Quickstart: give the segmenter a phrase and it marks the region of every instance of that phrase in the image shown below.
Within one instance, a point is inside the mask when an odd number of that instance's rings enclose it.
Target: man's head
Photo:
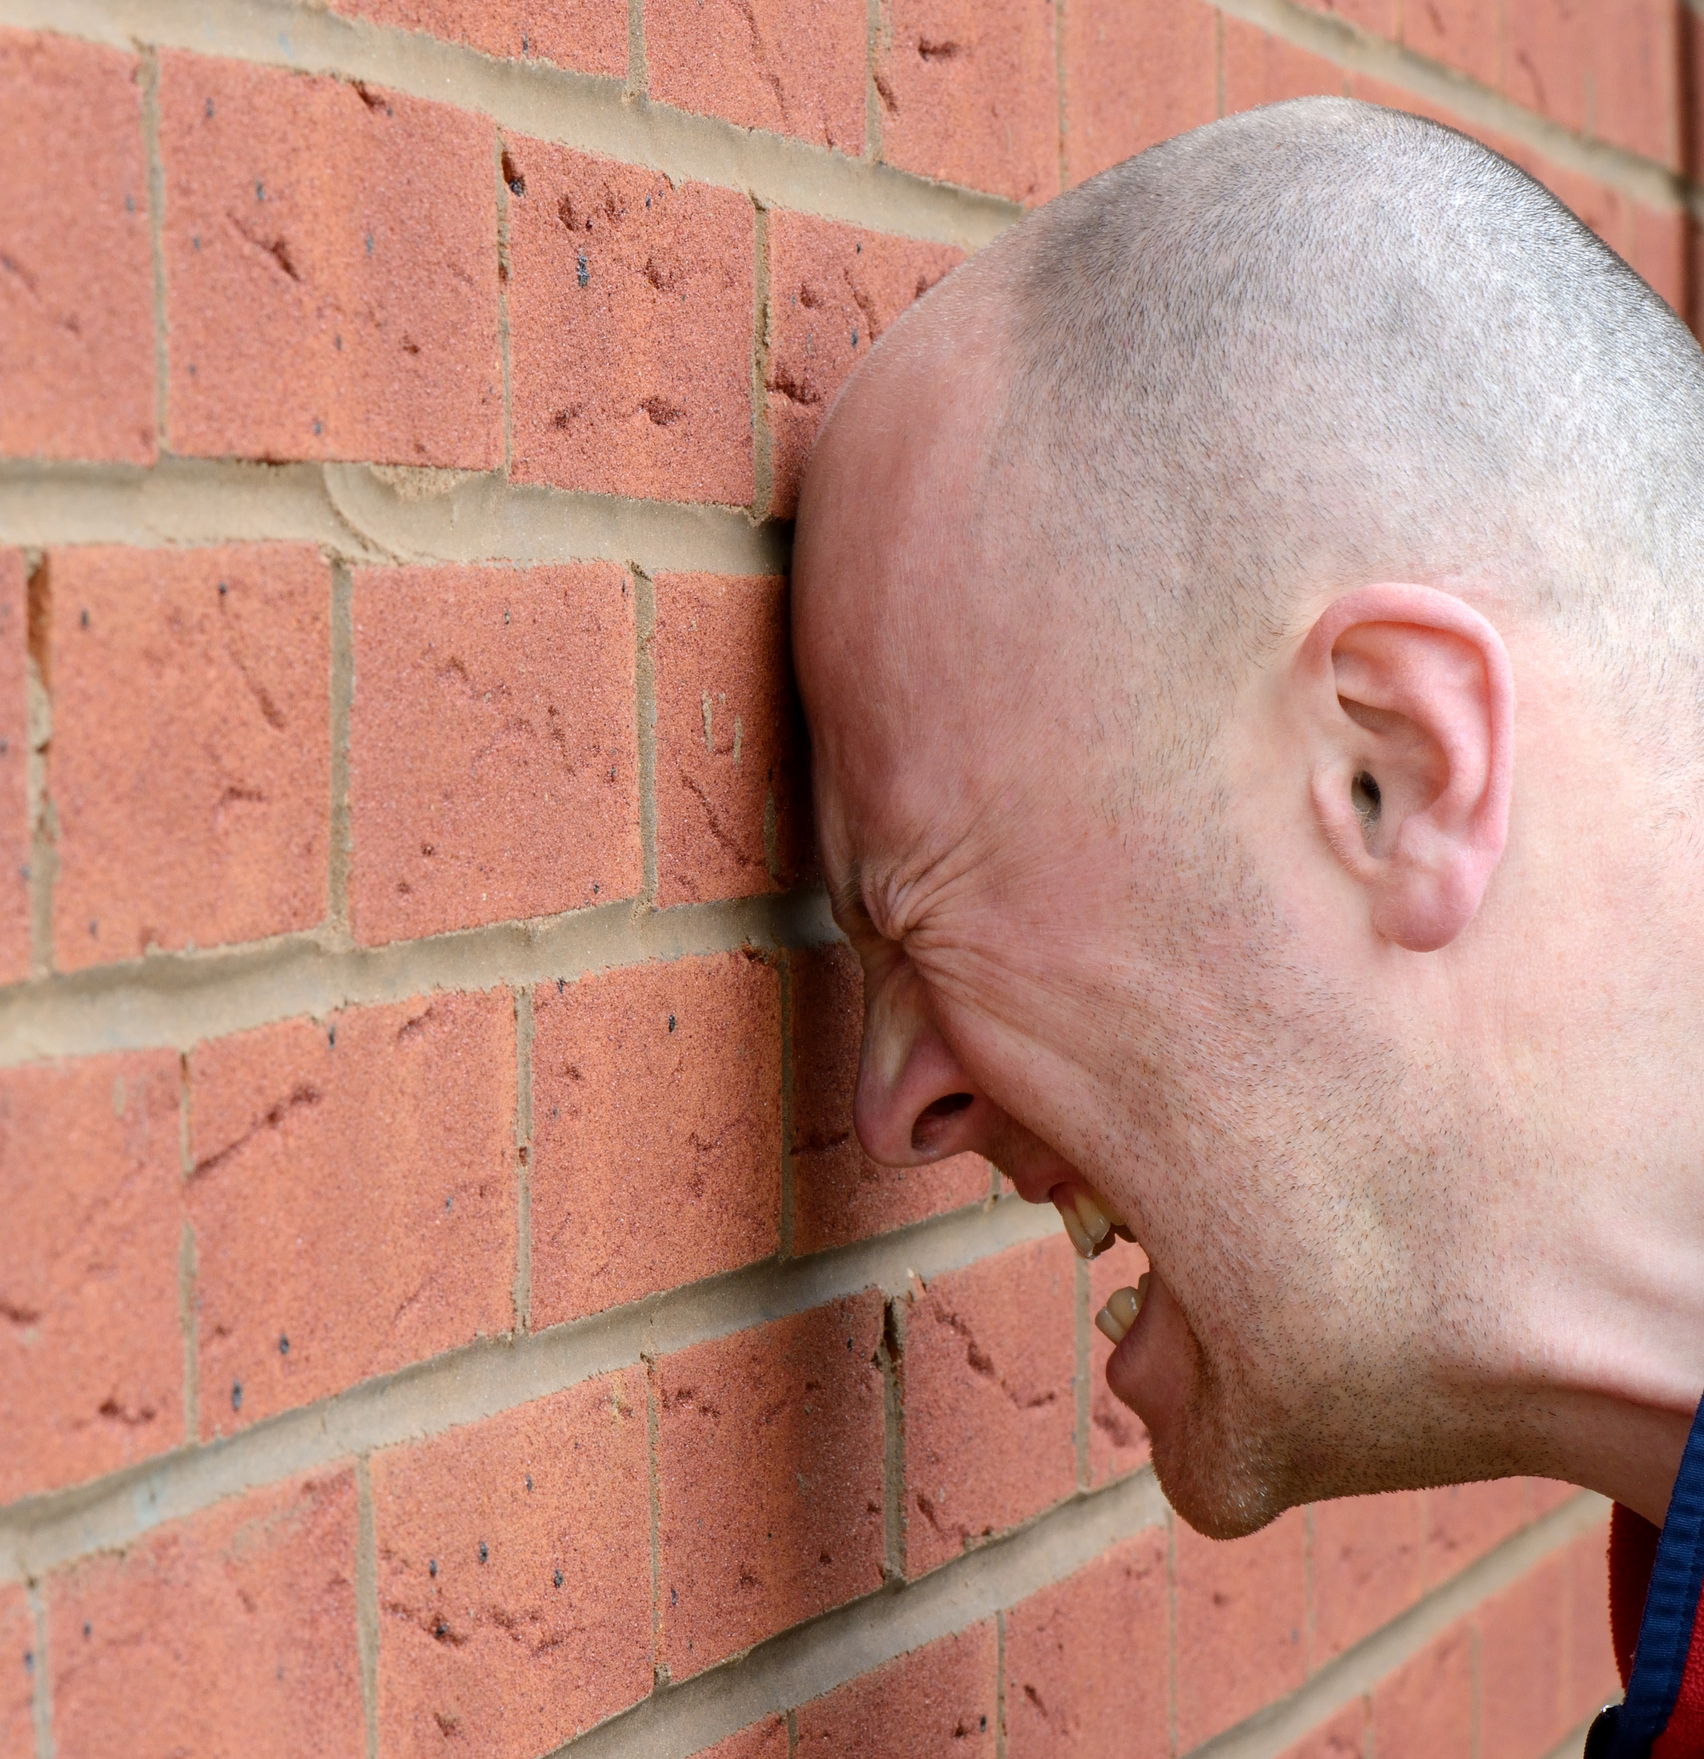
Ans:
[[[1529,1470],[1589,1479],[1600,1400],[1627,1380],[1638,1249],[1606,1207],[1617,1187],[1643,1222],[1674,1202],[1660,1169],[1704,1147],[1697,1117],[1649,1098],[1683,1061],[1697,1004],[1696,882],[1704,633],[1693,559],[1704,551],[1704,359],[1673,313],[1535,183],[1458,134],[1368,106],[1318,99],[1237,117],[1153,150],[1048,206],[941,286],[886,337],[824,430],[800,503],[794,626],[829,885],[866,969],[867,1025],[856,1124],[873,1156],[906,1164],[980,1148],[1034,1201],[1085,1189],[1125,1221],[1153,1260],[1151,1295],[1108,1375],[1149,1424],[1160,1477],[1181,1512],[1208,1532],[1244,1532],[1308,1497]],[[1654,1406],[1685,1402],[1680,1348],[1639,1390]],[[1600,1299],[1594,1330],[1558,1301],[1565,1280]]]

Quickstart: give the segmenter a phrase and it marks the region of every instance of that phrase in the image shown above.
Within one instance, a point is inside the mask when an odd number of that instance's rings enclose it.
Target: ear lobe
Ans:
[[[1311,795],[1321,828],[1339,862],[1369,893],[1372,927],[1380,936],[1412,951],[1434,951],[1450,943],[1473,918],[1506,843],[1513,756],[1513,687],[1507,651],[1493,626],[1461,601],[1435,589],[1404,584],[1362,588],[1333,604],[1315,625],[1298,655],[1299,680],[1315,711]]]

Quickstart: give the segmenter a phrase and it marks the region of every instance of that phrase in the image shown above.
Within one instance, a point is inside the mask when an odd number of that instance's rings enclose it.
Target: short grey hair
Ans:
[[[1685,743],[1696,760],[1704,655],[1704,354],[1676,313],[1541,185],[1487,147],[1431,121],[1341,98],[1289,101],[1226,119],[1149,150],[1050,203],[969,268],[1003,280],[1017,360],[996,455],[1044,468],[1055,490],[1048,538],[1102,580],[1146,583],[1116,613],[1151,641],[1182,638],[1210,669],[1239,670],[1281,633],[1296,593],[1335,581],[1489,575],[1517,612],[1563,622],[1586,639],[1614,689],[1687,698]]]

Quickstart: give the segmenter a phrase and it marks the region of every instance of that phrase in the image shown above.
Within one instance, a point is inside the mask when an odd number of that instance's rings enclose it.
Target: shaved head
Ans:
[[[1653,1504],[1676,1411],[1682,1440],[1704,1369],[1692,1332],[1638,1364],[1650,1293],[1700,1284],[1704,1121],[1662,1101],[1704,1023],[1700,874],[1704,357],[1675,314],[1543,189],[1501,158],[1446,127],[1324,98],[1240,115],[1156,148],[1047,205],[920,301],[854,377],[821,437],[800,499],[794,639],[813,743],[820,837],[837,916],[865,962],[867,1014],[857,1127],[876,1158],[911,1165],[974,1147],[994,1158],[1025,1196],[1116,1218],[1153,1262],[1145,1301],[1107,1376],[1151,1428],[1156,1469],[1179,1512],[1210,1534],[1244,1533],[1309,1498],[1524,1472],[1553,1473]],[[1588,1327],[1566,1301],[1589,1284],[1600,1300]],[[1667,1227],[1659,1272],[1634,1269]]]

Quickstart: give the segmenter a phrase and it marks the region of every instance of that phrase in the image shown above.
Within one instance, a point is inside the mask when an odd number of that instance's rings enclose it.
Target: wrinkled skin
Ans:
[[[837,919],[864,963],[867,1011],[855,1126],[873,1158],[905,1167],[979,1150],[1033,1203],[1087,1189],[1128,1225],[1154,1267],[1146,1305],[1108,1364],[1109,1385],[1149,1426],[1160,1481],[1186,1520],[1215,1536],[1249,1532],[1304,1499],[1516,1473],[1546,1474],[1598,1488],[1660,1522],[1704,1374],[1704,1126],[1694,1061],[1704,994],[1698,859],[1658,827],[1686,809],[1692,783],[1635,821],[1624,805],[1633,752],[1547,632],[1512,612],[1493,581],[1363,582],[1302,596],[1288,643],[1205,717],[1212,736],[1183,763],[1162,737],[1134,744],[1113,700],[1121,672],[1167,661],[1123,650],[1086,608],[1080,581],[1033,543],[1036,484],[987,464],[1004,371],[1000,326],[960,278],[894,330],[848,389],[817,447],[801,501],[795,562],[795,653],[812,740],[819,837]],[[1377,815],[1351,781],[1379,776]]]

